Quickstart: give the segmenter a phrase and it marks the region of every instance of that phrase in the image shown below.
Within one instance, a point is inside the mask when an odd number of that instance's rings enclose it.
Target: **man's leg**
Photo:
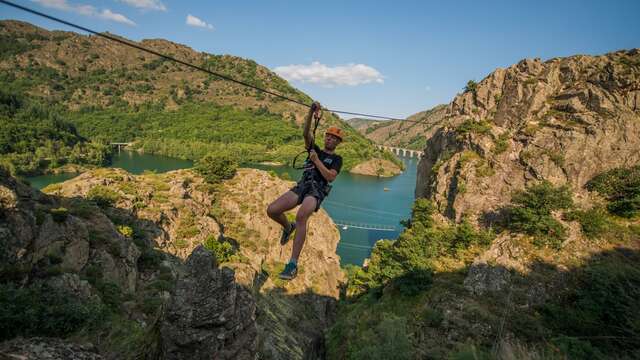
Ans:
[[[304,199],[296,215],[296,234],[293,246],[292,254],[291,258],[296,264],[299,257],[305,241],[306,237],[307,223],[309,218],[315,210],[317,205],[317,199],[312,196],[308,196],[304,198]]]
[[[289,223],[284,213],[285,212],[297,206],[298,200],[298,195],[292,191],[288,191],[282,195],[268,206],[267,211],[268,216],[275,221],[279,223],[282,227],[286,229],[289,227]]]

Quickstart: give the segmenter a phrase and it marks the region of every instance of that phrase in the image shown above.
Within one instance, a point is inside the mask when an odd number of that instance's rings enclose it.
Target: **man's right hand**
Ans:
[[[311,114],[317,117],[318,113],[321,111],[321,107],[320,103],[316,101],[311,104],[310,111]]]

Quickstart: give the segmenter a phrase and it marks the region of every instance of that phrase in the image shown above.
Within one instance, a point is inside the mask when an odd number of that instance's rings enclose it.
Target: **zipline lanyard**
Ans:
[[[295,169],[301,170],[306,169],[306,165],[307,165],[310,157],[310,153],[313,147],[315,140],[315,135],[321,119],[322,117],[322,110],[321,108],[312,114],[313,119],[315,120],[312,135],[313,133],[312,139],[313,141],[307,146],[306,150],[299,153],[295,156],[293,161],[292,166]],[[300,155],[304,154],[306,152],[307,156],[301,167],[300,165],[296,166],[296,162]]]

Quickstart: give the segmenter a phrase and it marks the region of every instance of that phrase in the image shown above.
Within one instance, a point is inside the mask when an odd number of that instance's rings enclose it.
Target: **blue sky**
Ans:
[[[401,117],[450,101],[470,79],[480,80],[498,67],[506,67],[524,58],[539,57],[543,59],[576,54],[600,54],[620,49],[640,47],[640,0],[621,1],[464,1],[332,1],[312,2],[268,0],[207,1],[139,0],[13,0],[19,3],[101,31],[108,31],[132,39],[163,38],[214,54],[230,54],[252,59],[290,78],[293,85],[333,109]],[[21,19],[49,29],[66,29],[60,25],[0,4],[0,18]]]

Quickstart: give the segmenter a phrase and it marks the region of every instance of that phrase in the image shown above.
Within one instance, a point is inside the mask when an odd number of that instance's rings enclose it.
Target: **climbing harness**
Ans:
[[[292,168],[299,170],[305,170],[310,167],[310,160],[309,156],[313,146],[313,142],[308,145],[308,146],[305,150],[297,154],[294,158],[292,164]],[[319,125],[320,121],[322,117],[322,108],[319,108],[312,114],[314,121],[315,119],[312,137],[315,142],[316,131]],[[305,153],[308,155],[302,164],[297,164],[299,157]]]

